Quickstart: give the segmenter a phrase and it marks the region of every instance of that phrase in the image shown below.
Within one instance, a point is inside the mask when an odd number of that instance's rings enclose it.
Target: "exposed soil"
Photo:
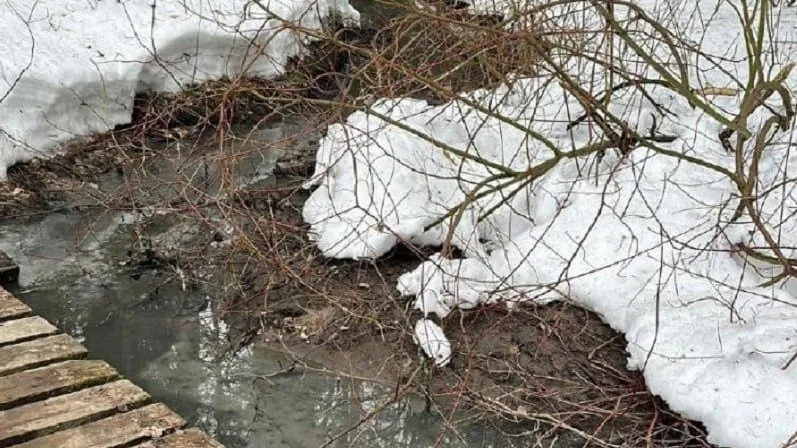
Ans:
[[[50,159],[35,159],[30,162],[12,166],[8,172],[8,181],[0,184],[0,215],[7,218],[24,216],[61,207],[93,203],[97,201],[85,201],[91,197],[90,190],[96,183],[98,173],[106,171],[113,166],[122,166],[114,159],[115,154],[108,145],[103,145],[103,137],[91,142],[76,142],[63,154]]]

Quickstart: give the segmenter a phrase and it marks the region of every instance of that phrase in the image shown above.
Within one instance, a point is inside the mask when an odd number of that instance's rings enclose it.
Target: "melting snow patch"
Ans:
[[[72,138],[103,132],[130,121],[134,95],[146,91],[174,91],[187,84],[225,76],[234,77],[246,72],[250,76],[270,77],[281,73],[288,59],[301,53],[306,40],[301,33],[285,29],[284,20],[318,30],[322,18],[334,12],[355,22],[360,16],[345,0],[270,0],[259,2],[269,8],[268,13],[251,1],[235,0],[128,1],[72,0],[11,0],[0,3],[0,180],[5,178],[7,168],[15,163],[50,154],[60,144]]]
[[[414,337],[415,341],[428,357],[432,358],[437,366],[445,366],[450,361],[451,355],[451,348],[450,343],[444,334],[441,328],[432,321],[427,319],[421,319],[416,323]]]

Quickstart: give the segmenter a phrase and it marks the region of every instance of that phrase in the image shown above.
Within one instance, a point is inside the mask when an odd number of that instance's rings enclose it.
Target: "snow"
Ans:
[[[596,158],[564,158],[539,178],[530,178],[531,168],[542,166],[558,152],[593,143],[598,128],[582,124],[569,131],[564,126],[584,111],[578,102],[542,72],[538,78],[525,79],[493,91],[476,91],[440,107],[409,99],[384,99],[330,127],[318,153],[316,173],[306,186],[315,188],[303,211],[314,241],[326,256],[358,259],[382,256],[401,240],[433,246],[449,242],[465,252],[463,259],[449,259],[437,254],[400,278],[397,287],[401,294],[415,296],[415,306],[426,316],[416,325],[416,338],[426,353],[434,358],[439,348],[417,334],[428,330],[437,342],[439,328],[429,320],[431,313],[443,319],[456,307],[468,309],[495,301],[546,301],[566,299],[594,311],[627,338],[628,368],[641,370],[650,390],[664,399],[674,411],[705,424],[711,441],[722,446],[750,448],[778,447],[797,431],[797,365],[789,365],[797,347],[797,288],[791,278],[766,287],[761,285],[778,272],[762,263],[752,263],[732,251],[733,245],[766,246],[749,219],[728,223],[739,201],[736,186],[721,170],[735,171],[734,157],[721,147],[717,135],[724,125],[670,91],[649,87],[650,100],[632,92],[617,92],[609,109],[639,129],[648,129],[656,115],[660,133],[678,136],[678,140],[657,147],[701,160],[703,166],[642,146],[623,157],[609,150],[596,168]],[[692,56],[699,66],[689,73],[691,87],[732,86],[728,73],[746,81],[747,66],[736,13],[725,1],[678,2],[641,2],[650,14],[671,17],[670,27],[700,40],[704,53],[723,56],[720,69],[709,58]],[[794,130],[775,134],[762,159],[756,202],[763,219],[789,257],[797,256],[797,204],[792,171],[797,155],[790,150]],[[797,56],[792,45],[797,12],[784,9],[778,25],[780,49],[767,57],[775,72]],[[573,58],[565,69],[587,89],[603,86],[604,79],[592,77],[590,62]],[[705,98],[724,117],[732,118],[741,106],[738,97]],[[762,107],[749,120],[746,128],[757,132],[769,113]],[[651,105],[653,100],[674,112],[663,116]],[[792,91],[797,84],[797,73],[787,79]],[[664,59],[666,48],[649,48]],[[783,110],[774,96],[770,102],[774,110]],[[528,136],[536,131],[545,141]]]
[[[450,361],[451,355],[451,346],[442,329],[432,321],[428,319],[419,319],[416,324],[414,334],[414,340],[427,356],[433,359],[436,366],[444,366]]]
[[[187,84],[222,77],[233,77],[246,73],[253,76],[271,77],[281,73],[289,57],[301,54],[307,36],[285,29],[283,20],[318,30],[322,17],[334,12],[349,20],[359,20],[359,14],[344,0],[271,0],[260,2],[269,9],[269,15],[254,3],[243,0],[120,1],[110,0],[11,0],[0,3],[0,121],[0,180],[4,179],[9,166],[36,156],[49,156],[66,140],[106,131],[130,121],[134,94],[145,91],[174,91]]]

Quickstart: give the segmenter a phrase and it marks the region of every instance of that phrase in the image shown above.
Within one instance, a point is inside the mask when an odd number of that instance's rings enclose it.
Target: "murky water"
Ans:
[[[232,356],[221,356],[229,346],[228,325],[214,310],[214,291],[205,287],[186,287],[168,270],[142,269],[128,262],[126,254],[143,232],[133,214],[96,212],[57,212],[28,219],[0,223],[0,249],[8,253],[21,267],[20,283],[14,292],[40,314],[88,346],[91,357],[103,359],[195,425],[214,435],[229,448],[318,447],[350,428],[390,398],[391,392],[373,383],[304,372],[266,377],[284,368],[287,362],[281,355],[253,344]],[[381,447],[500,447],[529,446],[528,441],[502,436],[478,427],[460,427],[455,431],[443,431],[443,420],[427,411],[421,399],[411,399],[389,406],[330,446]],[[261,181],[274,162],[274,148],[250,152],[240,178]],[[193,234],[185,224],[167,217],[142,230],[148,238],[174,237],[190,243]],[[273,140],[297,129],[284,125],[264,129],[258,134],[262,140]],[[173,177],[176,172],[168,162],[159,173]],[[252,147],[271,148],[266,144],[249,143]],[[191,164],[180,164],[182,171]]]

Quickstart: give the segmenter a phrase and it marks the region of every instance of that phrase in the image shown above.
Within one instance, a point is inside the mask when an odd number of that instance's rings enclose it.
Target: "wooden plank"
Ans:
[[[217,441],[213,439],[196,428],[192,428],[167,436],[161,439],[156,439],[136,446],[135,448],[224,448],[224,446]]]
[[[105,383],[118,378],[118,373],[104,361],[94,360],[71,360],[0,377],[0,410],[6,409],[35,401],[51,396]]]
[[[7,345],[57,333],[57,328],[41,317],[33,316],[4,322],[0,322],[0,346]]]
[[[68,429],[95,420],[107,417],[117,412],[143,403],[149,399],[149,395],[128,380],[121,380],[98,386],[0,412],[0,447],[16,444],[61,430]]]
[[[166,433],[182,427],[185,423],[182,418],[162,404],[154,404],[132,411],[120,414],[82,426],[35,439],[23,444],[13,446],[17,448],[111,448],[122,446],[127,446],[132,443],[160,437]]]
[[[0,287],[0,321],[28,316],[28,315],[32,314],[31,309],[13,296],[4,289]]]
[[[54,362],[83,357],[87,352],[86,348],[79,344],[67,335],[62,334],[38,339],[9,346],[0,347],[0,377],[23,370],[37,367]]]

